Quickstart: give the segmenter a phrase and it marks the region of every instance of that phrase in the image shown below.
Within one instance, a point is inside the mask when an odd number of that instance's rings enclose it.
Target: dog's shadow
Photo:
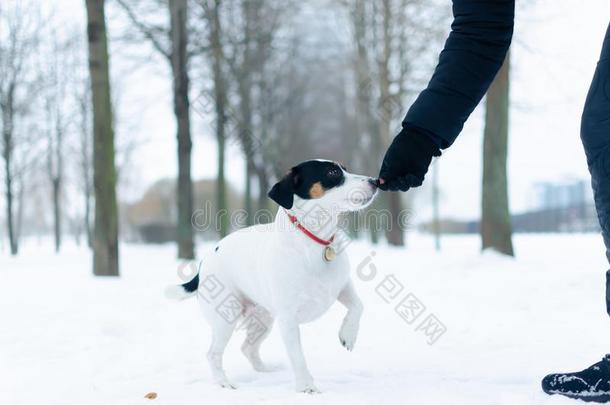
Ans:
[[[239,372],[231,373],[229,376],[230,380],[237,384],[238,386],[245,385],[255,382],[259,385],[272,386],[281,382],[288,383],[293,380],[292,374],[288,372],[289,368],[284,364],[280,362],[275,363],[265,363],[266,367],[264,371],[253,370],[250,366]],[[187,385],[198,384],[204,382],[209,383],[212,379],[203,378],[205,379],[198,378],[187,381]]]
[[[286,372],[288,369],[284,363],[268,363],[263,371],[249,370],[233,375],[233,378],[237,384],[247,384],[255,381],[264,383],[269,381],[269,385],[276,384],[280,380],[289,380],[292,378],[292,374]]]

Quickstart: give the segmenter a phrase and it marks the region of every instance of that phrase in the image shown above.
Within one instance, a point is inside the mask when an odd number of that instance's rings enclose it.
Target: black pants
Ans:
[[[581,128],[581,138],[585,151],[593,189],[596,208],[606,249],[606,255],[610,263],[610,24],[605,37],[602,51],[586,101],[582,117]],[[606,296],[607,310],[610,315],[610,269],[606,277]]]

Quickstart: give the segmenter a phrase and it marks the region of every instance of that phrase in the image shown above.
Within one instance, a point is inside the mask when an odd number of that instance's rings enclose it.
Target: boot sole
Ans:
[[[544,390],[547,394],[552,395],[559,395],[567,397],[573,399],[578,399],[587,402],[592,402],[603,403],[610,402],[610,393],[606,392],[602,394],[584,394],[586,395],[581,394],[564,392],[558,391],[548,390]]]

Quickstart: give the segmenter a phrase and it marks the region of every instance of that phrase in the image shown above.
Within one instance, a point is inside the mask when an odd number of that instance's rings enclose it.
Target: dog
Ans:
[[[350,352],[355,345],[363,307],[350,278],[350,265],[337,237],[341,214],[362,209],[369,205],[377,195],[377,181],[369,177],[349,173],[342,164],[325,160],[308,160],[294,167],[268,191],[268,196],[280,206],[273,223],[256,225],[236,231],[220,241],[212,254],[201,262],[197,276],[185,284],[169,287],[168,296],[181,299],[198,296],[201,309],[212,330],[212,341],[207,357],[214,380],[223,387],[236,389],[236,385],[228,380],[222,365],[223,353],[232,334],[240,322],[252,315],[255,322],[246,322],[246,339],[241,349],[256,371],[268,370],[262,361],[259,352],[261,344],[275,322],[278,326],[294,373],[296,391],[308,393],[319,392],[307,367],[301,344],[299,325],[315,320],[325,313],[334,302],[338,301],[348,309],[339,331],[339,342]],[[222,304],[239,312],[239,317],[229,317],[221,310]],[[220,307],[214,294],[221,290],[225,297]]]

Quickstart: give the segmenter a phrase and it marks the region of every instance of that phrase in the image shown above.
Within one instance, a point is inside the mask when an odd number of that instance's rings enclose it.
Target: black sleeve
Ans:
[[[429,134],[441,149],[449,147],[461,131],[465,122],[487,91],[504,60],[512,39],[515,1],[511,0],[453,0],[453,10],[454,20],[451,27],[451,32],[439,57],[439,61],[434,73],[426,89],[422,91],[408,112],[402,123],[405,128]]]

